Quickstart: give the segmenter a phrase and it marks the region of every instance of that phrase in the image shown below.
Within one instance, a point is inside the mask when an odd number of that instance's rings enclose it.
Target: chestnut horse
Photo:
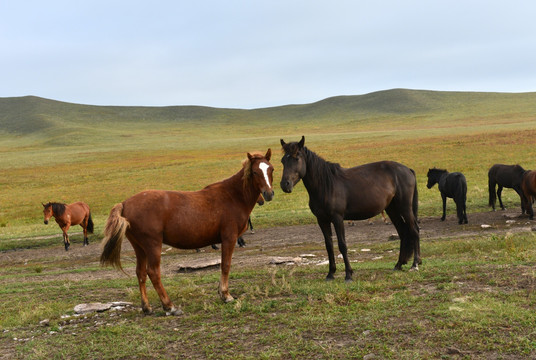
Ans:
[[[70,245],[69,237],[67,232],[71,225],[80,225],[83,229],[84,239],[83,246],[89,245],[87,233],[93,233],[94,227],[89,207],[85,202],[78,202],[70,204],[59,203],[55,202],[50,202],[46,204],[43,204],[44,224],[48,224],[50,218],[53,216],[63,232],[63,237],[65,249],[67,251]]]
[[[522,202],[522,206],[524,202],[524,205],[531,221],[534,217],[534,213],[532,205],[536,196],[536,171],[529,170],[525,172],[522,179],[521,186],[524,198]]]
[[[273,167],[270,163],[271,149],[265,155],[248,153],[241,169],[231,177],[208,186],[199,191],[192,192],[149,190],[139,193],[114,206],[107,220],[104,231],[103,250],[100,259],[102,265],[111,265],[121,270],[120,256],[121,244],[124,237],[129,240],[136,254],[136,273],[139,283],[142,310],[147,314],[153,312],[146,294],[146,279],[148,275],[161,301],[164,311],[177,316],[183,312],[175,307],[162,285],[160,268],[162,244],[184,249],[196,249],[221,242],[221,275],[218,292],[223,302],[231,302],[233,298],[229,293],[228,284],[231,261],[237,238],[246,231],[248,218],[254,207],[261,193],[266,201],[271,201],[274,195],[272,185]]]
[[[346,169],[335,163],[328,162],[304,146],[304,136],[300,142],[285,143],[281,138],[281,143],[284,153],[282,163],[284,167],[280,187],[288,194],[301,179],[309,195],[309,207],[315,216],[323,234],[329,261],[329,270],[326,280],[332,280],[336,270],[331,225],[335,228],[339,249],[345,262],[346,281],[351,281],[353,272],[348,258],[343,220],[362,220],[370,218],[385,210],[395,227],[401,239],[399,259],[395,266],[395,270],[400,270],[413,254],[414,258],[411,269],[418,270],[418,266],[421,262],[420,251],[419,228],[417,222],[418,198],[415,172],[402,164],[390,161],[382,161]]]

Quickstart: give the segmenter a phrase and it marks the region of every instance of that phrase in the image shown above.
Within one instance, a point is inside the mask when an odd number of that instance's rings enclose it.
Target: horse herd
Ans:
[[[141,192],[114,206],[105,224],[100,263],[121,269],[120,255],[123,238],[129,239],[136,256],[136,270],[141,298],[141,307],[145,314],[153,313],[146,292],[146,281],[149,276],[167,314],[177,315],[182,312],[172,302],[161,282],[160,263],[163,244],[183,249],[195,249],[221,243],[221,275],[217,291],[224,302],[233,301],[228,285],[231,260],[237,238],[246,231],[251,211],[259,200],[271,201],[274,197],[273,180],[273,167],[270,161],[272,153],[269,148],[265,154],[248,154],[240,169],[235,175],[194,192],[150,190]],[[300,141],[287,143],[281,138],[283,171],[280,186],[284,192],[290,193],[301,179],[309,195],[309,206],[322,231],[329,260],[329,270],[325,280],[333,280],[336,269],[331,226],[335,229],[339,250],[344,260],[346,281],[351,281],[353,272],[348,257],[345,236],[344,220],[364,220],[386,211],[400,238],[400,250],[395,270],[399,270],[413,257],[411,270],[417,270],[421,262],[418,217],[418,196],[415,172],[402,164],[391,161],[382,161],[349,168],[325,160],[304,146],[305,139],[303,135]],[[497,196],[502,209],[501,191],[504,187],[513,188],[520,196],[523,211],[533,218],[532,200],[536,193],[536,172],[526,171],[518,165],[494,165],[489,172],[489,203],[495,211],[495,186],[498,185]],[[467,184],[463,174],[434,168],[429,170],[427,187],[430,188],[437,183],[443,200],[443,215],[441,220],[445,220],[446,197],[453,198],[456,204],[459,224],[467,223],[466,202]],[[53,215],[63,231],[65,250],[70,246],[67,231],[71,225],[80,224],[84,230],[84,245],[88,245],[87,232],[93,232],[93,223],[88,205],[82,203],[66,204],[48,203],[44,206],[45,225]]]

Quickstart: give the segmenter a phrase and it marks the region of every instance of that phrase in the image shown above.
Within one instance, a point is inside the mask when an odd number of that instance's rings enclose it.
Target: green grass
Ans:
[[[423,243],[426,261],[419,273],[391,272],[394,256],[392,243],[372,244],[371,249],[386,256],[380,260],[355,264],[355,282],[324,282],[325,268],[313,266],[285,268],[255,267],[233,270],[230,285],[237,302],[222,305],[216,293],[219,271],[165,277],[164,283],[173,300],[186,312],[183,317],[167,317],[160,311],[146,318],[135,310],[62,319],[77,303],[121,298],[139,304],[138,289],[133,278],[103,278],[96,259],[64,259],[60,255],[37,261],[10,262],[10,252],[2,253],[0,301],[0,347],[13,357],[26,359],[159,358],[262,359],[285,358],[361,358],[369,353],[385,359],[444,358],[535,358],[535,237],[529,233],[505,236],[492,235],[470,238],[447,238]],[[437,216],[441,210],[439,191],[425,189],[427,169],[434,166],[464,173],[468,181],[468,213],[487,210],[487,171],[493,163],[520,164],[529,169],[535,169],[536,93],[518,94],[470,93],[394,90],[359,96],[336,97],[310,104],[248,110],[195,107],[104,107],[68,104],[33,97],[0,99],[0,252],[13,249],[58,247],[59,240],[60,229],[54,224],[42,225],[42,201],[88,202],[96,225],[91,244],[101,239],[102,228],[111,206],[146,188],[195,190],[236,173],[247,152],[272,148],[276,194],[273,201],[255,209],[251,217],[257,228],[312,223],[306,190],[299,184],[291,195],[277,190],[281,172],[278,152],[280,137],[290,142],[306,135],[306,146],[328,160],[348,166],[386,159],[402,162],[418,173],[420,216]],[[519,200],[511,189],[502,193],[508,207],[517,207]],[[148,294],[155,309],[159,308],[156,293],[151,289]],[[48,328],[37,324],[45,318],[51,319]],[[69,274],[80,275],[75,280],[65,280]],[[73,235],[74,242],[81,242],[81,236]]]
[[[528,233],[504,236],[488,235],[475,238],[441,239],[426,242],[426,262],[419,272],[391,272],[394,255],[387,255],[386,247],[393,247],[390,243],[373,244],[371,251],[386,254],[385,259],[354,263],[354,282],[347,284],[340,277],[331,283],[323,280],[325,268],[316,266],[242,268],[232,272],[230,283],[236,302],[229,304],[222,304],[216,292],[219,271],[173,275],[163,279],[169,294],[186,314],[179,317],[165,317],[154,290],[149,289],[149,297],[156,310],[154,316],[144,316],[137,310],[64,318],[77,303],[117,298],[140,302],[135,279],[60,281],[41,281],[45,268],[40,273],[33,270],[34,264],[23,265],[27,271],[18,271],[21,282],[9,281],[2,288],[2,307],[0,343],[10,345],[16,358],[34,359],[49,358],[101,359],[106,358],[205,358],[216,359],[359,358],[372,353],[379,358],[407,359],[420,358],[448,358],[449,351],[460,351],[462,358],[529,358],[536,355],[534,336],[536,293],[536,273],[533,268],[536,258],[535,236]],[[90,274],[95,270],[92,264],[80,264],[80,272]],[[44,318],[51,319],[48,328],[37,324]]]

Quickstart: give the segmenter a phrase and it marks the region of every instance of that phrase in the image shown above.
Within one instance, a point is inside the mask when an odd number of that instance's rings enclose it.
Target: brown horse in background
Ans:
[[[103,249],[100,260],[101,264],[121,268],[120,258],[121,244],[125,236],[131,243],[136,255],[136,272],[139,283],[142,310],[147,314],[153,312],[146,294],[146,279],[148,275],[162,303],[164,310],[174,315],[182,313],[172,302],[161,283],[160,267],[162,244],[184,249],[196,249],[221,242],[221,276],[218,291],[222,300],[228,302],[234,300],[227,289],[232,256],[237,238],[247,229],[247,220],[261,193],[266,201],[271,201],[274,195],[272,185],[273,167],[270,163],[271,149],[264,156],[259,154],[252,155],[248,153],[241,169],[234,175],[227,179],[210,185],[199,191],[191,192],[148,190],[135,195],[113,207],[107,221],[104,232]]]
[[[63,232],[63,237],[65,249],[67,251],[70,245],[70,241],[67,232],[71,225],[79,225],[83,228],[84,240],[83,246],[89,245],[87,233],[93,233],[94,227],[89,207],[85,202],[78,202],[70,204],[59,203],[55,202],[50,202],[46,204],[43,204],[44,224],[48,224],[49,219],[53,216]]]
[[[523,203],[527,212],[531,221],[534,217],[534,213],[532,205],[536,196],[536,171],[529,170],[525,172],[522,179],[521,186],[524,198],[522,202],[523,207]]]

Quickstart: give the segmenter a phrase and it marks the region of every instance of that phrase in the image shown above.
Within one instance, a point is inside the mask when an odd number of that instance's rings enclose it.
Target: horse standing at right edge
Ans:
[[[345,263],[346,281],[351,281],[353,272],[348,259],[344,225],[344,220],[364,220],[379,214],[385,209],[391,221],[394,225],[401,239],[399,259],[395,266],[395,270],[401,270],[403,265],[413,256],[412,270],[418,270],[418,265],[421,264],[419,229],[417,221],[418,199],[416,178],[414,171],[399,163],[390,161],[382,161],[344,169],[338,164],[326,161],[304,146],[304,136],[301,141],[288,143],[281,139],[284,154],[281,161],[284,167],[280,187],[288,194],[301,179],[309,194],[309,206],[323,233],[329,260],[329,270],[326,280],[333,280],[336,267],[333,246],[331,223],[334,227],[337,235],[338,246]]]
[[[503,188],[513,188],[520,197],[522,214],[525,213],[527,206],[525,197],[522,188],[522,181],[526,170],[518,164],[512,165],[495,164],[489,169],[488,176],[489,200],[489,204],[495,212],[496,197],[498,198],[501,209],[505,210],[501,197]],[[495,192],[496,185],[498,190]]]

